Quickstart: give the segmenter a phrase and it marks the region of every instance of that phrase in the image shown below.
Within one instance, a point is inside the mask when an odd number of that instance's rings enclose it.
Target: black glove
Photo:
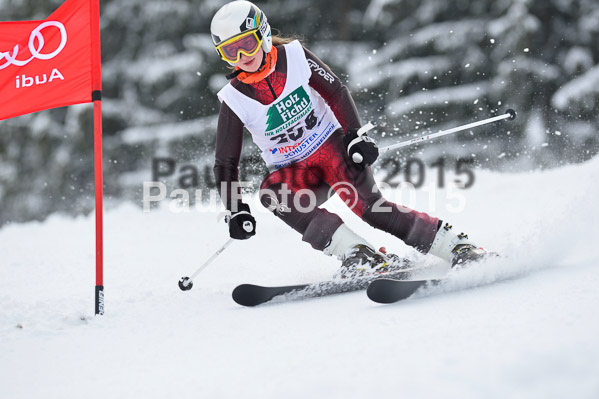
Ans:
[[[230,217],[226,220],[229,226],[230,237],[236,239],[243,240],[248,239],[256,234],[256,219],[251,215],[249,205],[240,202],[237,207],[237,212],[232,212]]]
[[[374,140],[369,137],[365,133],[358,137],[358,129],[349,129],[344,138],[344,144],[347,150],[347,152],[351,160],[357,165],[363,168],[374,163],[379,154],[378,148]]]

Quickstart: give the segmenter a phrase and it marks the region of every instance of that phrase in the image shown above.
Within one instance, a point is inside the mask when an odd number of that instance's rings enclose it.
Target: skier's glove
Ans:
[[[344,144],[350,159],[357,165],[362,168],[364,168],[369,165],[373,164],[378,157],[379,153],[378,148],[374,140],[366,135],[366,133],[358,134],[359,129],[349,129],[344,138]],[[363,131],[368,130],[374,126],[369,124],[359,130]]]
[[[234,239],[243,240],[248,239],[256,234],[256,219],[251,215],[249,205],[240,202],[237,208],[237,212],[232,212],[225,220],[229,226],[230,237]]]

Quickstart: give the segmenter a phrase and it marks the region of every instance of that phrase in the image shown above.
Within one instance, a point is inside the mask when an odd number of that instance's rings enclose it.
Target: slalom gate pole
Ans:
[[[95,298],[95,315],[104,315],[104,295],[103,272],[103,179],[102,156],[102,117],[100,93],[96,91],[94,102],[94,132],[95,190],[96,235],[96,275]]]
[[[198,270],[189,277],[182,277],[179,281],[179,288],[184,291],[190,290],[193,285],[193,281],[198,274],[203,270],[221,253],[235,240],[233,238],[229,238],[225,244],[219,249],[203,264],[198,268]]]
[[[96,230],[96,274],[95,297],[95,315],[104,315],[103,248],[103,190],[102,133],[102,106],[101,53],[100,28],[100,0],[91,0],[91,14],[90,38],[91,46],[91,59],[93,71],[92,76],[92,88],[91,99],[93,104],[94,124],[94,154],[95,194]]]
[[[429,140],[439,137],[487,124],[506,119],[513,120],[516,116],[516,112],[512,109],[508,109],[505,114],[475,122],[454,128],[432,134],[422,136],[406,141],[395,144],[385,147],[379,148],[379,152],[383,153],[390,150],[407,146]]]

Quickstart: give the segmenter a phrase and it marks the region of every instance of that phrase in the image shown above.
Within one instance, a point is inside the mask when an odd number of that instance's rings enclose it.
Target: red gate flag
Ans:
[[[93,0],[67,0],[44,21],[0,22],[0,120],[46,109],[81,103],[92,102],[92,92],[101,90],[101,79],[100,60],[94,49],[99,47],[99,32],[94,32],[92,21],[99,23],[99,15],[94,14]]]
[[[100,22],[99,0],[67,0],[44,21],[0,22],[0,120],[46,109],[81,103],[94,102],[94,149],[96,228],[96,265],[95,314],[104,315],[103,256],[103,190],[102,145],[101,78]]]

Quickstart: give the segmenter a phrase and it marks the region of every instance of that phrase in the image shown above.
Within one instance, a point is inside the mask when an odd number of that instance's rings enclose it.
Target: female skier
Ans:
[[[273,36],[265,14],[249,1],[234,1],[223,6],[214,16],[211,23],[211,34],[217,53],[236,70],[227,77],[231,80],[217,95],[221,103],[216,136],[215,179],[223,201],[230,214],[228,218],[230,236],[235,239],[247,239],[256,234],[256,222],[247,204],[241,201],[238,184],[238,171],[244,126],[250,131],[253,141],[261,150],[270,173],[260,185],[260,202],[300,234],[313,248],[338,257],[342,261],[341,276],[349,276],[366,271],[389,271],[397,257],[383,253],[347,227],[339,216],[319,207],[327,199],[330,188],[353,187],[349,190],[338,189],[337,193],[346,204],[355,204],[351,210],[368,224],[391,234],[423,253],[429,253],[447,260],[452,266],[484,256],[485,252],[462,234],[454,234],[450,225],[432,216],[386,201],[377,188],[370,166],[378,158],[378,148],[372,139],[358,131],[362,126],[353,100],[347,88],[329,68],[298,41]]]

